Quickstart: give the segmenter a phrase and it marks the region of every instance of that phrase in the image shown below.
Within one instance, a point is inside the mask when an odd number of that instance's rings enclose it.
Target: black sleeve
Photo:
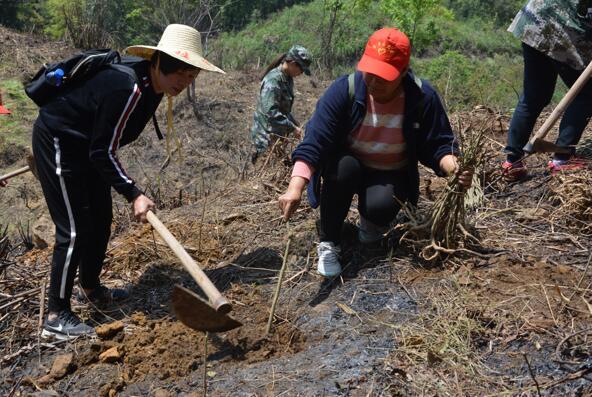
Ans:
[[[131,114],[138,103],[142,94],[138,86],[134,83],[123,89],[111,91],[99,99],[93,131],[90,143],[90,161],[102,177],[119,193],[130,202],[143,193],[135,185],[134,181],[126,173],[117,156],[117,151],[122,133]]]

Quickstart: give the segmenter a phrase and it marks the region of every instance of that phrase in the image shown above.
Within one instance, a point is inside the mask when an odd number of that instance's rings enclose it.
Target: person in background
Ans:
[[[522,180],[529,174],[522,159],[524,155],[523,148],[529,139],[537,119],[542,111],[551,102],[558,75],[569,88],[574,84],[583,70],[592,60],[592,0],[530,0],[518,13],[508,29],[512,33],[521,40],[524,64],[523,91],[511,119],[505,151],[508,157],[502,165],[504,179],[510,182]],[[589,81],[567,108],[561,120],[556,144],[561,147],[577,145],[592,114],[592,82]],[[573,152],[569,154],[555,153],[548,164],[549,170],[553,173],[586,167],[585,162],[575,157]]]
[[[141,221],[145,221],[147,212],[154,208],[154,204],[125,170],[117,155],[118,148],[136,140],[156,110],[164,95],[176,96],[192,83],[202,70],[225,73],[202,57],[200,32],[189,26],[174,24],[166,28],[157,46],[134,46],[127,48],[127,52],[138,57],[126,64],[134,70],[131,74],[115,68],[104,68],[82,84],[66,91],[41,107],[33,129],[32,145],[39,178],[49,211],[56,228],[56,239],[53,252],[48,299],[48,314],[43,326],[43,336],[63,339],[94,334],[94,328],[84,323],[71,310],[70,301],[77,269],[81,288],[77,299],[100,305],[127,298],[128,292],[122,289],[110,289],[101,284],[100,276],[111,230],[112,212],[111,187],[132,203],[134,216]]]
[[[458,171],[457,157],[460,153],[448,119],[438,95],[429,83],[416,77],[409,67],[411,47],[408,37],[396,28],[382,28],[370,36],[355,74],[340,77],[330,85],[318,102],[313,116],[307,124],[305,137],[292,154],[294,165],[289,185],[285,193],[279,197],[279,205],[285,220],[289,219],[298,207],[304,190],[308,184],[308,198],[313,208],[320,204],[320,242],[318,246],[318,272],[325,277],[333,277],[341,273],[340,254],[340,234],[354,195],[358,195],[360,219],[358,237],[361,243],[373,243],[381,240],[400,209],[399,201],[416,204],[419,196],[419,161],[440,176],[448,176]],[[465,171],[458,177],[465,188],[471,185],[472,171]]]
[[[303,135],[300,125],[291,113],[294,100],[294,86],[293,79],[303,73],[310,77],[311,55],[307,49],[301,46],[295,45],[290,48],[288,52],[280,55],[268,66],[262,76],[259,95],[251,130],[251,137],[254,147],[253,161],[269,147],[273,135],[284,137],[292,134],[299,138]]]

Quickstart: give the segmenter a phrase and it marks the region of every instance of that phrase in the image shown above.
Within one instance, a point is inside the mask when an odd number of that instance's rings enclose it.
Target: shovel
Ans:
[[[544,123],[539,129],[533,138],[525,145],[523,149],[526,153],[531,154],[537,152],[549,152],[570,154],[572,151],[572,147],[561,147],[553,143],[544,140],[546,135],[575,97],[581,90],[590,78],[592,74],[592,61],[582,73]]]
[[[206,301],[192,291],[178,285],[174,287],[171,298],[173,310],[177,318],[188,327],[205,332],[222,332],[234,329],[242,325],[242,324],[226,315],[233,309],[230,304],[181,245],[161,222],[152,211],[148,211],[147,220],[159,234],[180,260],[183,265],[207,296],[210,302]]]

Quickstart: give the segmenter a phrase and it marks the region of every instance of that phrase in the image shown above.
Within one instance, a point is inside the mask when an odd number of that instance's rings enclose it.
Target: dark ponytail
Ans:
[[[287,54],[283,53],[276,57],[267,67],[264,72],[261,76],[260,80],[264,79],[268,72],[280,65],[286,58]]]

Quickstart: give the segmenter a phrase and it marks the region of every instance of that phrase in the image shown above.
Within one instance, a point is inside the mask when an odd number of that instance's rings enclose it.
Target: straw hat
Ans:
[[[157,50],[192,66],[209,71],[225,74],[225,72],[209,62],[202,55],[202,49],[200,33],[195,29],[189,26],[178,24],[171,24],[166,27],[158,44],[156,47],[152,46],[139,45],[131,46],[125,50],[128,54],[150,59],[154,52]]]

